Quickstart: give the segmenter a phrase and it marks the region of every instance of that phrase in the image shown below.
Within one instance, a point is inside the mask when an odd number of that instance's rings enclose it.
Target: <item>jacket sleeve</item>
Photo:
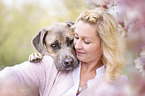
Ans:
[[[6,86],[6,84],[11,83],[10,85],[12,85],[20,90],[22,93],[26,94],[28,94],[24,96],[28,96],[29,93],[29,96],[37,96],[38,94],[38,88],[43,86],[44,83],[45,85],[46,75],[46,67],[45,69],[46,65],[48,67],[47,70],[48,73],[53,64],[53,61],[51,57],[49,56],[47,56],[45,57],[38,63],[32,63],[28,61],[22,62],[24,63],[18,64],[16,65],[11,67],[7,67],[0,71],[0,86],[1,84],[0,88],[2,88],[2,85]]]

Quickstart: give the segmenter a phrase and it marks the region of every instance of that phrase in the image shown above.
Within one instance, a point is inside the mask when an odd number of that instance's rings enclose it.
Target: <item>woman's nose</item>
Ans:
[[[75,49],[81,49],[82,47],[82,45],[80,41],[78,40],[77,40],[74,45],[75,45]]]

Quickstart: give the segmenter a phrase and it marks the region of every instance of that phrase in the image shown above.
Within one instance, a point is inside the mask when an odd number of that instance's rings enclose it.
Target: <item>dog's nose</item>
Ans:
[[[67,66],[71,66],[73,63],[73,58],[65,58],[64,60],[64,64]]]

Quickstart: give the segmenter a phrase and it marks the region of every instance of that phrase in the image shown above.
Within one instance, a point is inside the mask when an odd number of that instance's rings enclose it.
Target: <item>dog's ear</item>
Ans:
[[[67,21],[64,23],[66,23],[68,27],[72,28],[75,23],[71,21]]]
[[[32,44],[37,51],[43,55],[45,55],[45,53],[47,50],[45,43],[45,38],[48,32],[47,30],[43,29],[42,30],[41,29],[39,33],[38,31],[38,33],[32,40]]]

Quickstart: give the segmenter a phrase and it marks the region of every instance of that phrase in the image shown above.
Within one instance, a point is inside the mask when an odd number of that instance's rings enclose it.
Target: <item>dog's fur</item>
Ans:
[[[55,64],[57,69],[60,70],[71,70],[78,66],[78,61],[75,55],[75,52],[73,46],[73,34],[74,34],[72,29],[70,28],[73,23],[69,22],[64,22],[66,23],[59,23],[53,24],[47,27],[40,30],[37,35],[33,38],[32,43],[36,50],[43,56],[46,54],[47,54],[53,57],[54,59]]]

